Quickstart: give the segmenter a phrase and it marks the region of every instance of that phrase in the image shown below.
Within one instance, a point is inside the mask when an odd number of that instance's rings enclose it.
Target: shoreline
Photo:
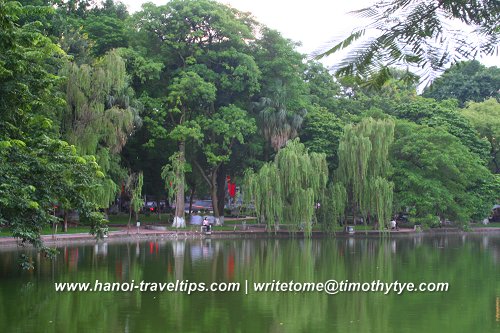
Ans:
[[[79,244],[84,243],[141,241],[156,239],[167,240],[210,239],[231,239],[254,238],[304,238],[304,232],[299,232],[293,233],[287,230],[268,232],[262,229],[257,229],[226,231],[215,231],[210,235],[206,235],[200,231],[188,230],[152,230],[142,227],[138,231],[134,228],[127,232],[127,230],[122,230],[109,232],[108,237],[98,240],[94,236],[86,233],[47,235],[42,235],[41,238],[44,243],[48,245],[56,245]],[[322,231],[313,231],[310,238],[358,238],[373,237],[380,238],[385,236],[394,237],[409,237],[429,235],[484,234],[500,234],[500,228],[485,228],[475,228],[469,231],[464,231],[454,228],[433,229],[422,231],[416,231],[412,229],[401,229],[397,231],[362,230],[352,234],[341,232],[330,233]],[[11,247],[16,247],[33,248],[28,244],[24,246],[18,238],[10,237],[0,237],[0,248]]]

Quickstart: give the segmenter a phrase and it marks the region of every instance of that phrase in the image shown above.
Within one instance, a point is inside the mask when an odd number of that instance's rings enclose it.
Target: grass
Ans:
[[[139,221],[144,224],[169,224],[172,222],[172,218],[170,214],[161,214],[161,220],[159,219],[157,214],[139,214]],[[129,218],[129,214],[119,214],[115,215],[109,215],[109,225],[127,225]],[[247,224],[256,223],[256,218],[247,218],[243,220],[227,220],[223,223],[231,225],[238,224],[242,224],[245,220]],[[131,225],[135,225],[135,217],[132,217]],[[190,218],[186,216],[186,220]]]
[[[90,227],[86,226],[79,226],[75,227],[71,226],[68,226],[68,230],[67,232],[63,232],[61,227],[59,225],[58,227],[57,234],[70,234],[85,233],[89,233],[90,229]],[[12,237],[10,230],[1,227],[0,232],[0,237]],[[47,227],[42,230],[41,235],[52,235],[53,233],[52,229],[48,227]],[[111,227],[110,226],[109,231],[113,231],[120,230],[120,228],[115,227]]]
[[[157,214],[139,214],[139,220],[141,223],[145,223],[149,224],[154,223],[160,224],[171,223],[169,214],[160,214],[161,219],[160,220]],[[127,225],[129,220],[129,214],[118,214],[116,215],[109,215],[109,220],[108,225]],[[131,224],[134,225],[135,223],[135,218],[136,217],[132,216]]]
[[[485,225],[481,223],[475,224],[476,225],[471,225],[472,228],[500,228],[500,222],[494,222]]]

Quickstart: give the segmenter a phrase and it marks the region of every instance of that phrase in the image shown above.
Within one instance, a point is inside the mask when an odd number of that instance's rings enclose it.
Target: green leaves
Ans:
[[[430,214],[466,223],[472,219],[482,219],[498,195],[498,188],[495,193],[491,193],[490,186],[496,182],[493,177],[485,167],[479,158],[462,145],[458,139],[441,129],[421,126],[401,121],[396,126],[396,139],[391,151],[391,160],[394,165],[394,174],[392,178],[395,184],[395,200],[398,207],[414,207],[416,217],[422,217]]]
[[[469,101],[481,102],[491,97],[500,99],[500,94],[499,90],[500,84],[500,69],[496,67],[486,67],[477,61],[470,61],[466,62],[462,62],[452,66],[447,70],[428,87],[423,91],[423,96],[433,98],[437,100],[454,99],[458,99],[461,108]]]
[[[497,0],[467,2],[448,0],[444,1],[388,0],[382,0],[371,6],[352,13],[370,20],[367,25],[356,28],[349,36],[340,38],[329,50],[318,52],[317,59],[345,49],[349,50],[346,57],[335,67],[338,75],[352,75],[369,76],[391,65],[412,65],[425,69],[424,80],[435,78],[436,74],[449,64],[464,58],[478,58],[482,55],[492,55],[497,52],[499,43],[498,24],[500,13]],[[450,18],[454,18],[473,27],[478,26],[471,32],[461,32],[445,21]]]
[[[102,171],[91,157],[78,155],[74,146],[58,139],[58,129],[55,115],[61,111],[62,101],[58,88],[61,79],[53,73],[64,55],[60,48],[37,30],[40,26],[29,21],[22,25],[16,25],[19,14],[29,16],[36,7],[20,7],[17,3],[0,1],[0,45],[3,51],[0,56],[0,117],[0,224],[10,229],[13,235],[43,251],[50,252],[40,240],[40,231],[46,226],[58,220],[53,214],[55,205],[78,210],[82,218],[88,217],[94,232],[99,235],[103,231],[102,214],[94,212],[98,207],[93,198],[93,192],[101,186],[98,175]]]
[[[500,173],[500,104],[493,98],[491,98],[481,103],[470,102],[465,109],[461,111],[461,114],[469,120],[478,133],[480,137],[485,138],[488,140],[491,146],[489,167],[491,171],[496,174]]]
[[[328,176],[328,168],[324,154],[308,153],[304,145],[296,139],[288,142],[286,146],[278,152],[274,161],[266,164],[256,173],[247,170],[245,177],[244,196],[248,203],[254,204],[258,219],[265,222],[270,230],[274,227],[277,231],[281,223],[291,223],[295,231],[302,229],[307,235],[311,235],[316,203],[323,202]]]
[[[381,120],[375,120],[371,118],[365,118],[355,126],[348,124],[344,129],[344,133],[340,140],[338,153],[339,157],[339,164],[336,174],[335,182],[340,183],[346,188],[349,202],[354,212],[359,211],[365,220],[369,215],[377,218],[379,228],[383,228],[392,213],[392,202],[393,184],[387,181],[387,177],[391,174],[391,165],[389,161],[389,148],[394,139],[394,121],[389,119]]]
[[[176,126],[169,133],[170,138],[176,141],[185,141],[189,139],[196,141],[200,141],[203,137],[202,128],[201,130],[200,124],[195,121],[188,121]]]

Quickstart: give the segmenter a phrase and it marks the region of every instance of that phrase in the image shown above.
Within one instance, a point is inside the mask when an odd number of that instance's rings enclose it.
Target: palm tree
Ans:
[[[287,141],[296,137],[307,112],[304,108],[296,111],[292,111],[287,108],[287,91],[286,87],[281,80],[277,80],[274,89],[274,95],[272,98],[268,97],[261,97],[259,101],[254,103],[254,107],[258,110],[261,127],[265,138],[270,141],[272,147],[276,151],[285,146]]]

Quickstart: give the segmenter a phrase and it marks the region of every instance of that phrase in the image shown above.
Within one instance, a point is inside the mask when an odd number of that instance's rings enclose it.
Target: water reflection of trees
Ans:
[[[222,332],[322,332],[394,332],[424,330],[429,332],[448,331],[492,331],[497,328],[495,300],[499,295],[500,264],[498,260],[500,248],[500,238],[448,237],[395,238],[379,239],[357,238],[308,240],[294,239],[163,241],[62,248],[56,260],[51,261],[35,256],[36,272],[21,272],[15,265],[16,252],[3,253],[0,257],[0,331],[11,331],[14,327],[19,331],[74,331],[151,332],[166,329],[187,332],[217,331]],[[412,282],[446,281],[450,283],[450,291],[446,293],[418,293],[398,295],[392,294],[355,293],[330,295],[318,292],[306,293],[234,293],[198,293],[186,295],[180,293],[126,292],[102,293],[54,293],[52,282],[92,282],[96,280],[107,282],[138,281],[168,282],[176,279],[210,283],[214,281],[263,282],[281,281],[322,282],[330,279],[366,282],[374,280]]]

